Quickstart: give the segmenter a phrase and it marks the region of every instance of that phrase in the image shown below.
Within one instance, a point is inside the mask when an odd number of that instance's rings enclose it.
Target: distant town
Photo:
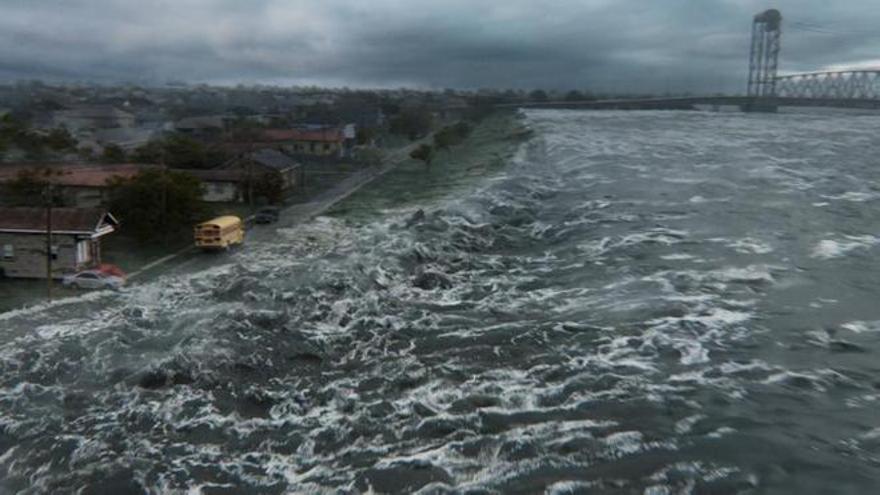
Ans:
[[[56,85],[30,81],[0,85],[0,279],[62,279],[82,271],[111,266],[111,273],[141,268],[146,261],[192,243],[194,225],[221,215],[272,220],[259,212],[292,204],[306,203],[336,188],[352,187],[397,156],[422,162],[429,168],[437,152],[460,144],[498,104],[546,100],[579,101],[594,98],[586,91],[563,92],[498,90],[465,91],[369,90],[191,85],[177,84],[155,87],[71,84]]]

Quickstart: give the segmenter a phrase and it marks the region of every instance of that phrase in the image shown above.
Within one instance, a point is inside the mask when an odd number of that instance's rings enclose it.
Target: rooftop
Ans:
[[[325,129],[312,130],[302,129],[269,129],[263,132],[263,140],[268,142],[289,141],[306,141],[329,142],[339,142],[344,140],[342,130],[337,128],[329,128]]]
[[[59,233],[72,233],[92,235],[110,233],[118,226],[118,221],[106,210],[94,208],[52,208],[52,231]],[[18,207],[0,207],[0,231],[25,232],[45,232],[47,213],[46,208]]]
[[[86,105],[58,111],[58,114],[66,117],[101,119],[134,118],[133,114],[121,110],[109,105]]]
[[[290,169],[300,166],[297,162],[282,152],[272,149],[265,148],[249,154],[249,158],[255,162],[268,167],[281,171]]]
[[[156,167],[151,165],[133,164],[129,163],[100,165],[68,163],[59,163],[43,164],[36,163],[32,164],[0,164],[0,183],[12,181],[17,178],[20,173],[28,171],[49,169],[58,174],[53,176],[53,183],[64,186],[75,187],[103,187],[109,179],[116,177],[130,179],[143,170]]]

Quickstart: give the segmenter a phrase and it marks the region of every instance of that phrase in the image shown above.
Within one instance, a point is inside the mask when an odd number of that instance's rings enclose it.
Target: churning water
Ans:
[[[524,117],[537,135],[498,171],[429,201],[400,201],[395,209],[372,215],[344,214],[280,232],[277,241],[252,245],[210,271],[167,278],[117,294],[95,294],[76,302],[0,316],[4,342],[0,348],[0,493],[346,493],[373,492],[424,493],[873,493],[880,482],[880,261],[880,117],[809,113],[772,115],[534,111]]]

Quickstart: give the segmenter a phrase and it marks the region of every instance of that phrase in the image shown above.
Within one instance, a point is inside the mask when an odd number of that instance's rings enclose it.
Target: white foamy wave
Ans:
[[[861,321],[853,321],[841,325],[841,328],[856,333],[867,333],[880,332],[880,321],[873,321],[869,322]]]
[[[683,261],[696,259],[693,255],[682,253],[673,254],[661,256],[661,259],[667,261]]]
[[[725,244],[729,247],[742,254],[767,254],[773,252],[774,248],[767,243],[761,240],[749,237],[747,238],[739,239]]]
[[[822,195],[824,199],[840,201],[859,202],[866,202],[874,200],[878,198],[878,194],[874,193],[854,191],[848,192],[836,195]]]
[[[815,258],[824,259],[831,259],[843,257],[854,250],[861,249],[868,249],[880,243],[880,238],[869,235],[863,236],[844,236],[844,240],[822,240],[814,247],[811,256]]]

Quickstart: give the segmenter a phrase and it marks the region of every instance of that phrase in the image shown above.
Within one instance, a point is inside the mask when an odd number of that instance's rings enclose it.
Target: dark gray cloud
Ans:
[[[740,91],[744,81],[751,17],[769,6],[758,0],[512,0],[501,1],[299,0],[0,0],[0,79],[30,78],[154,82],[181,80],[227,83],[250,82],[368,86],[586,88],[602,91]],[[880,21],[880,6],[875,1],[780,0],[774,3],[786,16],[782,71],[816,70],[826,66],[880,64],[880,33],[871,28]]]

